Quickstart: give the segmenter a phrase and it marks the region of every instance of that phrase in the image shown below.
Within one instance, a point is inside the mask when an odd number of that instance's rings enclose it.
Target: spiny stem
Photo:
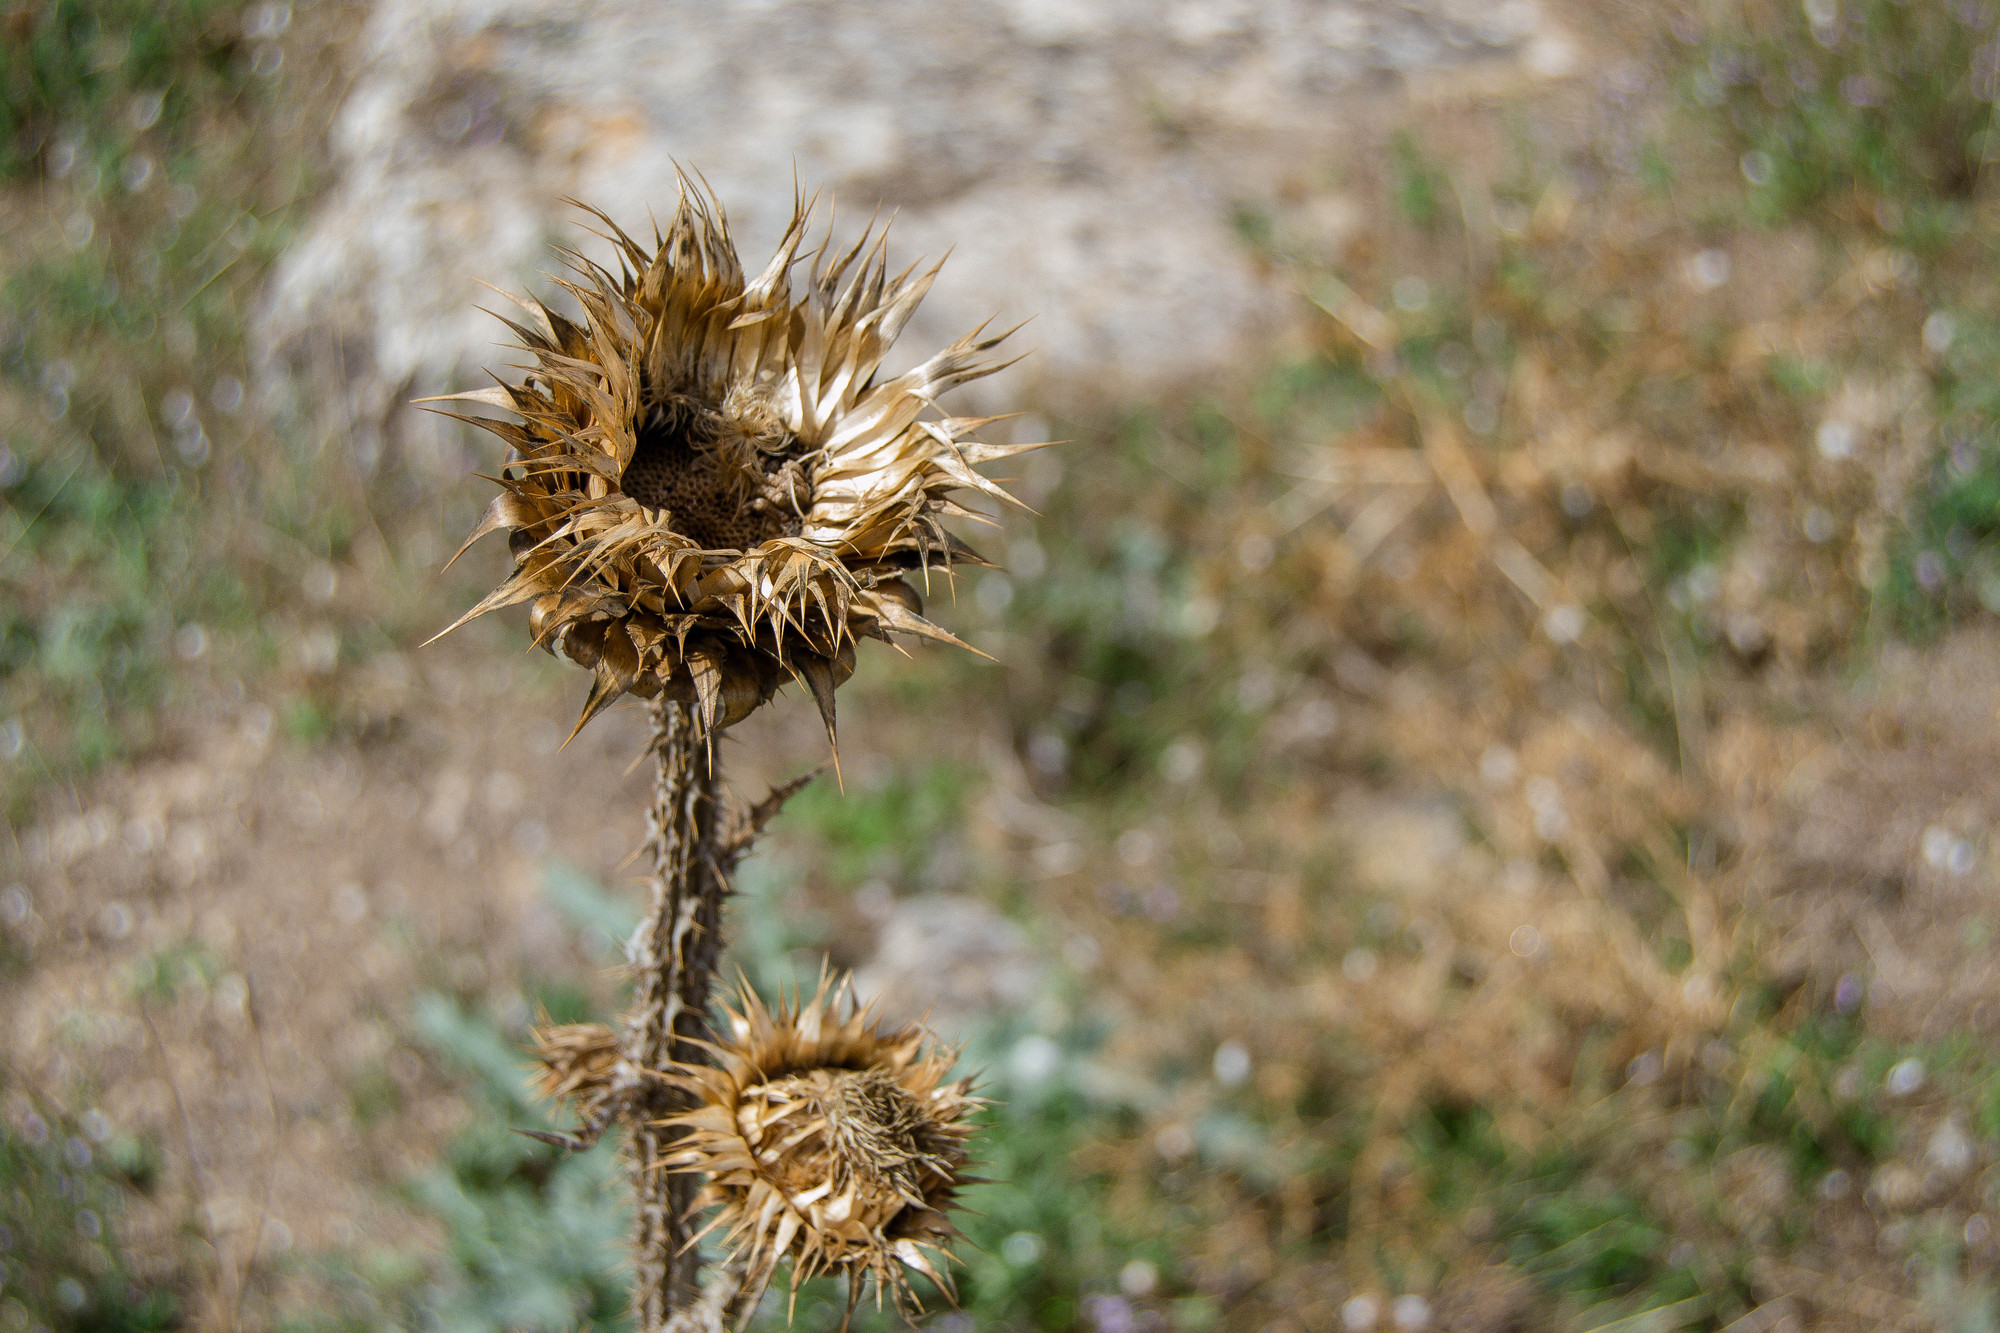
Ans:
[[[628,1066],[641,1071],[664,1070],[674,1062],[701,1062],[703,1049],[687,1039],[706,1039],[709,997],[721,948],[721,907],[725,893],[719,843],[718,779],[711,747],[700,737],[691,709],[663,699],[652,706],[656,779],[650,826],[654,879],[647,911],[628,948],[635,990],[623,1040]],[[700,1254],[687,1245],[690,1208],[699,1183],[691,1174],[667,1172],[663,1164],[678,1134],[653,1123],[678,1108],[676,1094],[656,1079],[644,1078],[624,1107],[635,1201],[633,1316],[638,1333],[663,1333],[673,1317],[696,1309]]]

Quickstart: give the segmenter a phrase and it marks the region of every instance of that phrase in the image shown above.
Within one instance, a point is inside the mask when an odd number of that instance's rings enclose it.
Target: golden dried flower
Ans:
[[[962,1184],[970,1126],[964,1118],[979,1104],[965,1081],[946,1081],[958,1052],[940,1047],[922,1027],[883,1029],[853,1002],[850,988],[823,978],[813,999],[769,1010],[745,984],[737,1010],[726,1010],[730,1036],[711,1050],[712,1065],[678,1065],[669,1078],[695,1100],[694,1108],[661,1122],[687,1131],[668,1166],[707,1178],[696,1206],[717,1208],[705,1231],[719,1230],[744,1271],[741,1309],[752,1310],[782,1259],[792,1261],[795,1286],[820,1273],[848,1275],[851,1307],[869,1276],[906,1311],[917,1306],[905,1269],[923,1273],[950,1295],[944,1245],[957,1232],[945,1216]]]
[[[514,572],[456,624],[498,608],[529,601],[535,641],[596,674],[578,728],[623,693],[690,704],[706,732],[740,721],[790,676],[807,684],[832,734],[834,687],[851,673],[856,637],[901,635],[959,642],[921,616],[922,599],[903,576],[978,558],[942,526],[958,488],[1010,499],[975,466],[1036,446],[980,444],[971,432],[997,418],[936,417],[931,411],[944,391],[1002,368],[984,356],[1004,338],[971,333],[902,375],[878,380],[880,364],[939,270],[888,272],[884,234],[869,232],[843,252],[826,239],[803,256],[812,203],[799,202],[773,260],[747,282],[719,202],[682,180],[677,211],[648,251],[600,213],[621,272],[562,251],[577,281],[558,284],[581,305],[581,325],[530,299],[514,298],[529,322],[506,321],[533,360],[520,384],[448,396],[506,409],[519,421],[464,416],[511,447],[497,496],[465,544],[499,528],[509,531]],[[791,273],[807,257],[811,270],[795,299]]]

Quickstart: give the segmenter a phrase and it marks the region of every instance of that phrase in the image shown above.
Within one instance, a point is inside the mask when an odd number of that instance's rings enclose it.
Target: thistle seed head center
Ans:
[[[831,1177],[840,1189],[853,1182],[883,1196],[877,1206],[887,1205],[892,1214],[900,1203],[920,1200],[926,1175],[948,1168],[951,1146],[941,1142],[925,1109],[885,1068],[817,1070],[780,1081],[771,1088],[780,1099],[807,1102],[808,1113],[821,1127],[820,1132],[801,1145],[804,1155],[821,1159],[810,1174]]]
[[[765,540],[798,534],[811,498],[809,481],[795,456],[799,451],[789,434],[752,415],[721,412],[676,395],[647,410],[636,433],[633,454],[620,479],[620,491],[647,508],[667,511],[667,526],[710,550],[750,550]]]

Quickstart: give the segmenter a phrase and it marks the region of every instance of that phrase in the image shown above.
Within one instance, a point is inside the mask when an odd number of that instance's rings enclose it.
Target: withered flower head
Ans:
[[[983,445],[971,433],[993,420],[936,416],[936,397],[1002,367],[984,356],[1002,340],[976,330],[904,374],[878,379],[881,362],[939,270],[888,272],[884,233],[865,232],[851,249],[833,250],[830,233],[804,255],[812,203],[800,201],[775,255],[761,274],[747,281],[719,202],[683,177],[676,211],[649,251],[596,211],[617,251],[618,274],[571,251],[561,251],[576,281],[558,281],[582,309],[580,325],[533,299],[515,298],[528,323],[506,321],[533,360],[519,384],[448,396],[507,409],[519,421],[466,417],[510,446],[497,496],[465,544],[499,528],[509,531],[514,572],[458,622],[525,600],[537,643],[596,673],[578,728],[624,692],[691,704],[704,731],[729,726],[769,697],[787,675],[805,681],[832,732],[834,687],[852,671],[856,637],[901,635],[959,642],[921,616],[922,599],[903,576],[980,558],[946,531],[941,518],[964,512],[948,496],[962,487],[1010,499],[974,466],[1039,445]],[[806,258],[810,273],[794,297],[793,269]]]
[[[812,1000],[768,1010],[745,984],[738,1011],[727,1011],[730,1032],[710,1053],[714,1063],[679,1065],[670,1078],[694,1098],[695,1108],[664,1121],[688,1131],[669,1167],[707,1178],[696,1206],[718,1209],[704,1232],[718,1230],[744,1269],[743,1310],[753,1309],[781,1260],[790,1259],[796,1284],[821,1273],[846,1274],[850,1281],[850,1308],[869,1276],[905,1310],[916,1308],[906,1269],[921,1272],[950,1294],[944,1245],[956,1232],[945,1216],[965,1178],[968,1114],[979,1104],[964,1081],[946,1082],[957,1052],[941,1048],[922,1027],[884,1029],[854,1003],[849,988],[823,979]]]
[[[569,1104],[584,1123],[596,1121],[619,1092],[624,1055],[611,1028],[597,1023],[554,1025],[543,1022],[533,1030],[537,1061],[532,1085],[542,1099]]]

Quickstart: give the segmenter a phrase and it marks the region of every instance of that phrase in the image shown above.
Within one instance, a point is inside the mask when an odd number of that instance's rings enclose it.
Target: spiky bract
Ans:
[[[687,1132],[669,1167],[707,1177],[697,1206],[717,1208],[706,1230],[718,1230],[745,1272],[745,1310],[752,1309],[782,1260],[791,1260],[796,1284],[822,1272],[850,1277],[850,1306],[869,1277],[905,1310],[916,1307],[906,1269],[922,1273],[950,1294],[944,1244],[956,1233],[945,1214],[963,1183],[969,1113],[979,1104],[965,1081],[946,1081],[957,1052],[940,1047],[922,1027],[884,1028],[853,1002],[850,988],[823,979],[814,997],[768,1009],[745,984],[736,1010],[728,1010],[729,1036],[711,1051],[712,1065],[680,1065],[669,1077],[695,1100],[693,1109],[664,1121]]]
[[[747,281],[719,203],[683,179],[676,213],[648,250],[602,215],[620,272],[562,251],[576,280],[558,282],[581,305],[582,324],[520,297],[527,324],[505,320],[533,359],[520,383],[452,396],[510,410],[519,421],[466,417],[511,447],[496,497],[466,543],[497,529],[509,531],[514,572],[459,621],[526,600],[536,642],[596,673],[578,727],[622,694],[667,695],[695,708],[704,731],[737,722],[791,676],[805,681],[832,731],[833,688],[852,671],[856,636],[906,635],[958,643],[922,617],[922,600],[903,576],[978,558],[942,526],[957,488],[1008,499],[975,465],[1036,446],[980,444],[971,432],[997,418],[926,417],[943,391],[1001,368],[985,356],[1001,339],[976,330],[900,376],[877,380],[881,361],[939,271],[888,273],[884,233],[865,232],[852,248],[804,250],[812,204],[800,202],[771,262]],[[793,298],[793,267],[810,258],[809,276]]]

